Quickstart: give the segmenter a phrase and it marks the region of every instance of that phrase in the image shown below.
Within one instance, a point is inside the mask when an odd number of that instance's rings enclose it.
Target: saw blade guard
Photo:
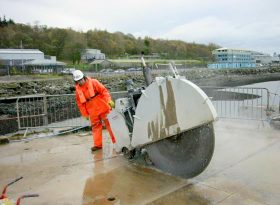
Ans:
[[[131,145],[133,147],[139,147],[143,145],[155,142],[162,139],[176,135],[212,122],[217,118],[217,113],[212,103],[207,95],[197,86],[191,82],[183,78],[178,78],[166,77],[168,78],[158,77],[155,81],[144,90],[143,89],[142,94],[138,101],[134,117],[134,121]]]

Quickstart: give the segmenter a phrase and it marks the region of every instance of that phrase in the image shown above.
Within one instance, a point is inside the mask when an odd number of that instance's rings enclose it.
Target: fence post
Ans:
[[[21,127],[20,123],[19,110],[19,105],[18,104],[19,98],[17,98],[16,102],[17,116],[18,125],[18,129],[19,131]]]
[[[269,105],[270,101],[269,103],[270,93],[268,89],[266,89],[267,93],[267,110],[266,115],[269,116],[270,116],[270,107]]]
[[[43,103],[44,111],[44,115],[43,120],[44,118],[43,122],[44,120],[44,126],[47,126],[48,124],[48,113],[47,109],[48,111],[47,107],[48,109],[47,104],[47,97],[45,96],[43,96]]]
[[[279,102],[278,111],[280,115],[280,95],[279,97]]]

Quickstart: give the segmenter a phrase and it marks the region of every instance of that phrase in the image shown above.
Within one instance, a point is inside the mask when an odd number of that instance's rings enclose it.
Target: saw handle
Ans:
[[[146,85],[147,86],[148,86],[152,83],[153,79],[152,78],[151,69],[148,67],[147,66],[144,59],[144,52],[140,53],[142,54],[141,59],[142,64],[143,68],[143,73]]]

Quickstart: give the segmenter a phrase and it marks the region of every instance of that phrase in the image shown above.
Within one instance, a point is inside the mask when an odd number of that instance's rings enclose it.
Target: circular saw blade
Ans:
[[[210,123],[182,133],[156,142],[148,145],[145,147],[147,151],[148,155],[150,159],[153,163],[155,167],[161,170],[169,173],[173,175],[189,178],[193,177],[199,174],[206,168],[210,161],[212,157],[214,149],[215,141],[214,131],[212,123]]]

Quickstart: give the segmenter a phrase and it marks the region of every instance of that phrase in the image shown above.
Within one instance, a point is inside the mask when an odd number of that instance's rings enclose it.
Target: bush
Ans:
[[[11,69],[10,67],[10,74],[15,75],[19,74],[19,72],[16,67],[12,67]]]

